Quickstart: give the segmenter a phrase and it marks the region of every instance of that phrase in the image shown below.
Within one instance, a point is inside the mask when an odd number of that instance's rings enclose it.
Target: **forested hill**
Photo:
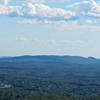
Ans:
[[[41,56],[28,56],[8,57],[0,57],[0,100],[47,100],[100,100],[100,60],[92,57],[84,58],[86,57],[74,56],[51,56],[43,55]]]
[[[70,63],[74,64],[72,63],[79,64],[93,64],[100,63],[100,60],[93,57],[87,57],[89,58],[78,56],[56,56],[50,55],[52,56],[47,55],[35,56],[24,55],[26,56],[9,57],[0,57],[0,61],[3,62],[1,61],[15,62],[61,62],[66,63]]]

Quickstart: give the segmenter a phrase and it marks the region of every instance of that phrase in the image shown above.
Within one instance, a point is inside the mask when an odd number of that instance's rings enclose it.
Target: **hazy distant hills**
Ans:
[[[59,62],[68,63],[83,64],[91,64],[100,63],[100,60],[93,57],[89,57],[87,58],[79,56],[52,56],[54,55],[50,56],[48,55],[34,56],[25,55],[25,56],[10,57],[0,57],[0,61],[15,62]]]
[[[0,58],[9,58],[9,56],[0,56]]]

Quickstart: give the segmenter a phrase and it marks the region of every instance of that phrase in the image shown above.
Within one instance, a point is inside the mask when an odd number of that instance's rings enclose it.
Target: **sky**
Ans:
[[[98,0],[0,0],[0,56],[10,56],[31,55],[65,55],[82,56],[86,57],[91,56],[95,57],[100,58],[100,6],[100,1]]]

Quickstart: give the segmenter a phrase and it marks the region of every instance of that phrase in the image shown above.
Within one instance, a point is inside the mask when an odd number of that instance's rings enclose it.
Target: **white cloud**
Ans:
[[[18,21],[19,24],[36,24],[40,23],[36,20],[32,19],[26,19],[22,21]]]
[[[52,44],[56,44],[56,40],[48,40],[48,42]]]
[[[80,13],[81,14],[84,16],[95,18],[100,18],[100,2],[96,2],[93,0],[86,0],[88,1],[78,2],[73,4],[68,7],[71,7],[77,9]]]
[[[0,4],[3,5],[7,5],[10,0],[0,0]]]
[[[27,3],[27,5],[24,5],[23,9],[22,7],[23,12],[23,16],[29,18],[35,18],[39,20],[41,19],[42,20],[48,19],[49,20],[67,20],[72,18],[75,19],[72,17],[76,17],[76,13],[71,11],[69,11],[59,8],[52,8],[46,5],[42,4],[37,4]]]
[[[9,2],[12,1],[10,0],[0,0],[0,15],[9,16],[7,17],[12,17],[21,18],[21,21],[18,21],[19,23],[24,24],[26,23],[31,24],[35,24],[39,23],[39,24],[43,23],[48,24],[58,24],[58,25],[60,24],[69,25],[67,24],[72,25],[70,24],[74,25],[78,24],[83,25],[87,25],[100,24],[100,20],[99,22],[100,16],[100,2],[96,2],[93,0],[87,0],[79,2],[77,2],[71,5],[67,6],[67,8],[69,7],[74,8],[73,12],[72,10],[66,10],[66,9],[50,7],[50,6],[43,4],[43,2],[47,2],[60,1],[62,0],[40,0],[42,1],[38,0],[23,0],[23,2],[22,4],[18,6],[12,5],[11,6]],[[67,1],[69,0],[65,0],[63,1]],[[9,3],[9,6],[8,4]]]
[[[59,2],[70,1],[68,0],[24,0],[27,2],[38,3],[51,2]]]
[[[94,22],[91,20],[86,20],[87,25],[88,24],[92,24]]]
[[[10,6],[0,5],[0,15],[7,15],[11,17],[15,17],[20,16],[22,15],[21,8],[20,6]]]
[[[80,44],[81,45],[85,44],[85,42],[78,40],[64,40],[60,42],[63,42],[61,43],[70,44]]]
[[[20,37],[15,39],[18,41],[28,41],[29,39],[25,37]]]
[[[66,10],[59,8],[52,8],[46,5],[42,4],[35,4],[28,2],[30,3],[27,3],[21,6],[12,6],[0,5],[0,15],[6,15],[12,17],[19,17],[27,19],[31,19],[39,21],[45,21],[43,20],[54,21],[58,21],[65,20],[63,21],[71,20],[75,20],[77,16],[76,13],[68,10]]]

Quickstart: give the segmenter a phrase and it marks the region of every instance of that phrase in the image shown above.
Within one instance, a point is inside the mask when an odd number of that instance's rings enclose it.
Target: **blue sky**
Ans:
[[[92,56],[100,58],[100,52],[99,54],[100,48],[100,44],[99,46],[100,41],[99,36],[100,38],[100,4],[99,0],[74,0],[76,1],[68,0],[17,0],[0,0],[0,56],[8,56],[29,55],[67,55],[88,56]]]

